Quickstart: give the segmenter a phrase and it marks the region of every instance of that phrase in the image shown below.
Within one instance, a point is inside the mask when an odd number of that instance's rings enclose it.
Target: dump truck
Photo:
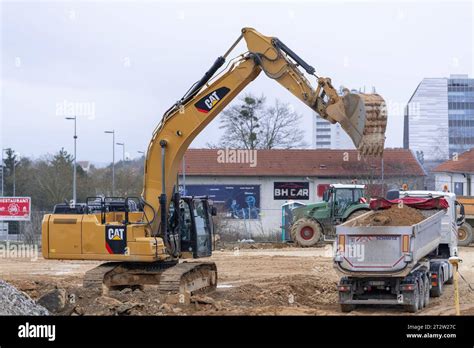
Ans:
[[[453,268],[448,259],[457,255],[457,225],[463,222],[463,215],[457,217],[457,207],[456,196],[452,193],[425,191],[400,191],[398,198],[392,200],[376,199],[370,201],[371,211],[336,227],[336,235],[334,265],[338,273],[342,276],[338,285],[339,301],[342,312],[350,312],[356,305],[367,304],[403,305],[407,311],[414,313],[428,305],[430,298],[442,295],[444,284],[453,282]],[[400,221],[384,221],[380,208],[385,205],[387,209],[410,208],[398,212]],[[416,214],[421,214],[421,221],[414,223],[408,213],[412,213],[414,208]],[[378,221],[378,223],[371,224],[366,221]]]
[[[474,197],[470,196],[459,196],[458,201],[464,206],[465,212],[465,222],[459,227],[458,232],[458,246],[469,246],[474,240],[473,232],[474,220]]]
[[[310,247],[315,245],[321,240],[330,241],[334,241],[335,235],[335,226],[343,222],[347,221],[363,214],[369,211],[369,207],[365,194],[365,185],[349,184],[331,184],[328,189],[323,193],[323,201],[296,207],[291,212],[293,221],[291,225],[290,234],[292,241],[299,246],[304,247]]]

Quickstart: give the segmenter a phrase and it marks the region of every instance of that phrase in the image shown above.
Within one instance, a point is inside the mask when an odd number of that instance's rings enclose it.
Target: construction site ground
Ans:
[[[2,259],[0,266],[0,278],[8,282],[35,299],[56,288],[66,290],[66,306],[55,314],[70,315],[409,315],[399,306],[360,306],[353,312],[346,314],[340,313],[336,287],[339,277],[332,265],[332,247],[328,245],[312,248],[299,248],[277,244],[262,244],[239,246],[230,244],[215,251],[212,257],[204,260],[217,263],[219,282],[217,290],[210,294],[192,296],[189,304],[181,304],[175,298],[159,294],[155,286],[146,286],[142,289],[124,289],[120,291],[111,291],[106,295],[101,295],[93,291],[82,288],[82,279],[85,272],[100,263],[89,261],[63,261],[39,259],[35,261],[19,258]],[[415,315],[454,315],[454,285],[446,285],[442,297],[432,298],[428,307],[420,311]],[[474,284],[474,247],[460,248],[460,255],[463,260],[459,271],[469,283]],[[474,294],[464,280],[459,279],[461,311],[463,315],[474,315]]]

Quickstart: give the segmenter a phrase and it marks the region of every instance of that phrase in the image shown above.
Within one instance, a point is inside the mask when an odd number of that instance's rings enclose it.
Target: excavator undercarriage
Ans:
[[[171,294],[183,294],[187,292],[192,295],[192,294],[209,292],[215,290],[217,283],[217,269],[215,263],[209,262],[183,262],[172,261],[168,262],[141,263],[125,262],[108,262],[100,265],[86,272],[83,282],[83,287],[105,293],[109,290],[118,289],[125,287],[133,288],[138,287],[140,288],[145,285],[158,285],[158,289],[160,293]]]

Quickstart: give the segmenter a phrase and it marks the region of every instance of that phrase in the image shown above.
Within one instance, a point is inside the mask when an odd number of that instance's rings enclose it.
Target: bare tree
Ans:
[[[265,149],[282,148],[286,149],[306,147],[308,145],[303,141],[304,134],[303,130],[298,127],[302,116],[292,110],[290,106],[276,101],[273,106],[266,107],[265,102],[265,96],[258,97],[248,94],[222,112],[221,127],[225,131],[217,145],[208,143],[207,146],[211,148],[222,147],[245,149],[253,150],[256,149]]]
[[[281,148],[287,149],[296,148],[302,148],[307,147],[307,143],[303,140],[304,134],[303,130],[299,126],[302,117],[291,109],[289,105],[281,103],[276,99],[274,106],[269,107],[266,111],[261,120],[262,128],[262,144],[264,149]]]

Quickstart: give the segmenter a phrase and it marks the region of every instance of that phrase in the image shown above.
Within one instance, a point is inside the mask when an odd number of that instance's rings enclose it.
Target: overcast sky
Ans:
[[[402,147],[403,108],[423,77],[447,77],[451,74],[468,74],[474,78],[473,31],[474,6],[471,1],[359,2],[324,1],[314,2],[281,1],[277,2],[224,1],[214,2],[139,1],[129,2],[100,1],[80,2],[5,2],[1,4],[1,87],[0,146],[13,148],[21,154],[36,157],[65,148],[71,152],[73,148],[73,123],[63,119],[71,111],[82,113],[78,118],[78,160],[111,161],[112,138],[103,131],[115,128],[117,141],[123,141],[131,157],[139,156],[137,151],[146,149],[153,130],[168,107],[181,97],[191,84],[200,78],[218,56],[223,54],[239,35],[241,27],[250,26],[269,36],[276,36],[316,68],[317,75],[331,77],[334,85],[371,90],[373,85],[389,104],[389,119],[386,146]],[[292,104],[297,112],[303,115],[302,128],[306,130],[306,141],[311,144],[311,124],[314,117],[309,109],[272,80],[262,75],[244,91],[266,95],[269,102],[277,99]],[[218,116],[193,143],[192,147],[204,147],[206,142],[218,139],[220,131]],[[235,51],[235,55],[247,50],[240,44]]]

